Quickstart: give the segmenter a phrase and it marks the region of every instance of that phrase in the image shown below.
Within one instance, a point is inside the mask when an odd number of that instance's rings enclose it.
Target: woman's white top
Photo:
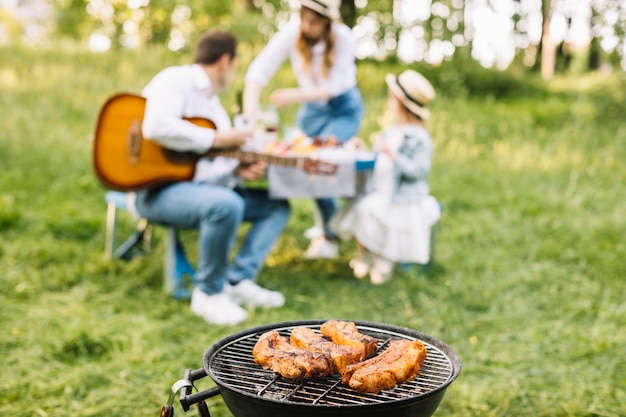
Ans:
[[[356,75],[355,50],[356,40],[351,30],[347,25],[337,22],[333,23],[331,29],[335,37],[334,64],[328,73],[328,78],[324,79],[322,75],[323,56],[326,49],[326,41],[321,41],[314,45],[312,61],[308,71],[302,71],[303,62],[296,46],[300,31],[300,18],[295,18],[290,21],[274,35],[266,46],[250,65],[245,77],[245,82],[258,82],[265,87],[288,57],[301,89],[308,89],[327,88],[333,98],[355,87],[357,82]]]

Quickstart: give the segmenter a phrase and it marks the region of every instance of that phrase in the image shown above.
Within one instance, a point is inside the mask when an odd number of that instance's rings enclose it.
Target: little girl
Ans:
[[[385,78],[389,88],[388,109],[395,122],[381,134],[374,145],[377,155],[374,171],[372,175],[372,192],[363,197],[339,223],[337,232],[344,237],[355,237],[358,250],[350,264],[356,277],[363,278],[369,273],[372,284],[382,284],[391,278],[395,264],[399,262],[427,263],[429,259],[431,227],[439,220],[440,210],[438,202],[430,195],[427,179],[432,164],[433,144],[424,122],[431,116],[425,105],[435,98],[435,92],[429,81],[420,74],[412,70],[406,70],[397,77],[390,74]]]

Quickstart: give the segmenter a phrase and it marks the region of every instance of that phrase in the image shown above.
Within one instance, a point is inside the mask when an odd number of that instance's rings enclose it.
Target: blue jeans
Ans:
[[[323,104],[313,102],[303,104],[298,112],[297,119],[298,127],[309,137],[319,137],[324,139],[333,134],[338,141],[342,144],[357,134],[360,128],[364,112],[363,100],[359,88],[355,87]],[[329,229],[328,223],[339,207],[338,199],[327,198],[315,200],[323,221],[325,236],[335,239],[338,237]]]
[[[339,142],[343,143],[356,135],[360,128],[364,112],[364,106],[362,97],[359,88],[356,86],[344,93],[331,99],[325,103],[312,102],[303,104],[300,108],[297,115],[297,123],[300,128],[307,136],[312,138],[317,136],[323,139],[333,134]]]
[[[221,293],[226,282],[236,283],[244,279],[255,279],[266,258],[283,231],[289,218],[290,208],[287,200],[270,200],[266,191],[241,189],[235,190],[212,184],[188,182],[178,183],[137,193],[137,211],[148,220],[181,228],[198,228],[199,234],[197,268],[193,284],[207,294]],[[236,239],[239,227],[243,221],[251,221],[252,225],[232,265],[229,267],[229,255]]]

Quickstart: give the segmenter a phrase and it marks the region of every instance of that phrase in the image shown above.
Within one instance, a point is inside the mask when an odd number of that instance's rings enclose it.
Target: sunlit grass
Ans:
[[[413,267],[400,271],[391,283],[377,287],[353,278],[347,264],[355,248],[349,241],[342,244],[338,261],[302,261],[307,242],[302,232],[312,224],[310,200],[295,200],[288,228],[259,278],[261,284],[285,292],[288,302],[278,310],[251,310],[248,322],[232,327],[209,326],[190,312],[186,302],[175,300],[162,292],[163,229],[154,230],[152,252],[124,263],[103,259],[105,206],[104,191],[92,173],[90,136],[101,104],[114,91],[137,91],[163,66],[186,61],[186,57],[157,50],[96,54],[65,47],[58,51],[0,48],[0,78],[3,130],[0,139],[0,349],[3,378],[0,382],[0,413],[12,416],[53,416],[156,415],[185,368],[200,368],[203,353],[212,343],[238,330],[273,322],[335,317],[386,322],[413,328],[440,338],[459,352],[464,370],[450,388],[435,416],[538,416],[581,417],[626,415],[626,313],[625,212],[626,154],[623,89],[621,77],[559,78],[543,90],[496,99],[492,93],[459,91],[459,81],[482,75],[460,72],[434,73],[438,94],[430,127],[437,148],[431,178],[432,192],[445,206],[437,231],[436,263],[428,268]],[[360,136],[367,139],[378,130],[387,100],[383,74],[402,71],[401,65],[362,63],[359,74],[368,113]],[[243,59],[233,92],[221,97],[227,109],[233,104],[247,62]],[[209,400],[212,416],[231,416],[220,397]],[[127,236],[135,225],[129,215],[119,215],[119,237]],[[190,259],[195,259],[196,231],[182,232]],[[286,67],[272,85],[293,82],[293,75]],[[281,111],[282,121],[293,120],[295,109]],[[200,390],[213,384],[208,378],[197,382]],[[474,80],[476,86],[489,85],[488,80]]]

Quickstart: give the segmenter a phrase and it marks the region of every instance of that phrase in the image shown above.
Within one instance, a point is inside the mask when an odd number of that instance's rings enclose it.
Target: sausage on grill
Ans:
[[[355,347],[342,345],[337,344],[321,336],[310,328],[309,327],[296,327],[291,331],[290,340],[291,344],[303,348],[324,354],[332,360],[334,373],[343,373],[347,365],[359,362],[362,358],[362,353],[361,349]]]
[[[352,346],[360,349],[362,355],[360,361],[370,357],[376,352],[378,345],[378,340],[371,336],[360,333],[357,328],[355,323],[347,321],[327,320],[320,328],[322,335],[329,338],[334,342],[340,345]]]
[[[254,361],[265,369],[269,369],[277,373],[286,378],[297,380],[328,376],[332,374],[332,362],[325,354],[301,348],[290,344],[288,338],[280,335],[277,331],[272,330],[262,334],[253,349],[253,353]]]
[[[425,346],[418,340],[391,340],[387,349],[379,355],[361,362],[347,366],[345,371],[342,375],[342,382],[354,389],[361,392],[378,393],[382,390],[391,388],[400,383],[411,380],[416,377],[424,363],[427,353]]]

